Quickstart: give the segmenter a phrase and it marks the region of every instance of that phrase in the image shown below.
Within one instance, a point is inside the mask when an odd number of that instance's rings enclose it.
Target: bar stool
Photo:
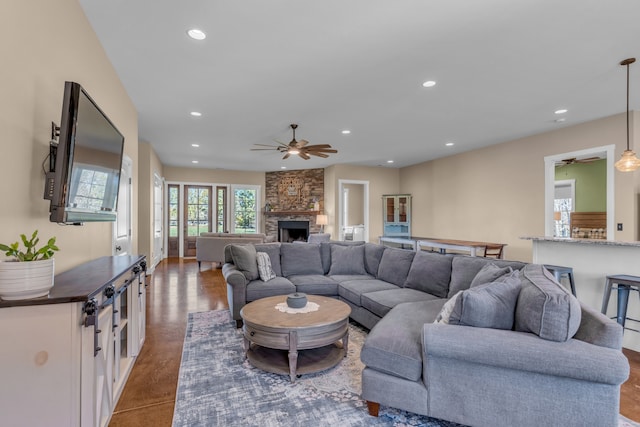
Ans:
[[[618,293],[617,300],[618,298],[616,320],[624,329],[627,316],[626,316],[630,290],[640,292],[640,277],[628,275],[611,275],[606,277],[605,289],[604,292],[601,313],[606,314],[612,289],[617,289]],[[613,284],[617,284],[617,287],[613,288]],[[637,321],[637,320],[629,318],[631,320]],[[634,329],[631,329],[635,331],[640,332]]]
[[[544,266],[547,270],[553,274],[556,280],[560,283],[563,276],[567,277],[569,281],[572,294],[576,297],[576,292],[574,280],[573,275],[573,269],[570,267],[559,266],[555,265],[551,265],[545,264]]]

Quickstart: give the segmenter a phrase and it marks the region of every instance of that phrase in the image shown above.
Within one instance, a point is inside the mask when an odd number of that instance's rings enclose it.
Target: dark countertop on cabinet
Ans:
[[[0,308],[10,307],[40,305],[76,302],[83,302],[100,292],[107,285],[113,282],[129,271],[135,265],[145,260],[145,255],[125,255],[123,256],[106,256],[98,258],[56,275],[54,279],[54,285],[51,289],[48,296],[38,298],[19,300],[0,300]]]

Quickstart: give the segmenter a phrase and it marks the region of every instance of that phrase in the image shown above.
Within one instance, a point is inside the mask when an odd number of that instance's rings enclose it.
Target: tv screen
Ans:
[[[48,176],[45,197],[51,199],[50,212],[50,221],[60,223],[81,223],[91,221],[116,221],[117,200],[124,143],[123,136],[82,87],[78,83],[66,82],[65,87],[59,140],[55,154],[55,167],[53,173]]]

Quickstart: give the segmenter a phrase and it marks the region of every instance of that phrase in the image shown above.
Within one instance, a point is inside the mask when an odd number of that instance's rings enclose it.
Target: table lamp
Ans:
[[[321,226],[321,231],[319,232],[323,233],[324,231],[324,225],[327,225],[328,223],[328,219],[327,215],[323,214],[320,214],[316,216],[316,224]]]

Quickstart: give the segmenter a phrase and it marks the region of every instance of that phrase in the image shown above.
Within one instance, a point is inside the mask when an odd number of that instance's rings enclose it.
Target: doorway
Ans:
[[[184,185],[184,207],[183,230],[183,239],[184,257],[196,257],[196,238],[203,232],[211,231],[212,217],[212,186],[194,185]]]
[[[555,192],[555,173],[556,165],[564,159],[571,158],[581,158],[595,156],[606,158],[606,220],[607,228],[606,232],[607,240],[613,240],[615,231],[614,224],[614,175],[615,145],[608,145],[549,156],[544,157],[545,167],[545,236],[553,236],[556,223],[554,214]]]
[[[339,240],[360,240],[369,241],[369,181],[353,180],[345,180],[339,179],[338,226],[338,232]]]

